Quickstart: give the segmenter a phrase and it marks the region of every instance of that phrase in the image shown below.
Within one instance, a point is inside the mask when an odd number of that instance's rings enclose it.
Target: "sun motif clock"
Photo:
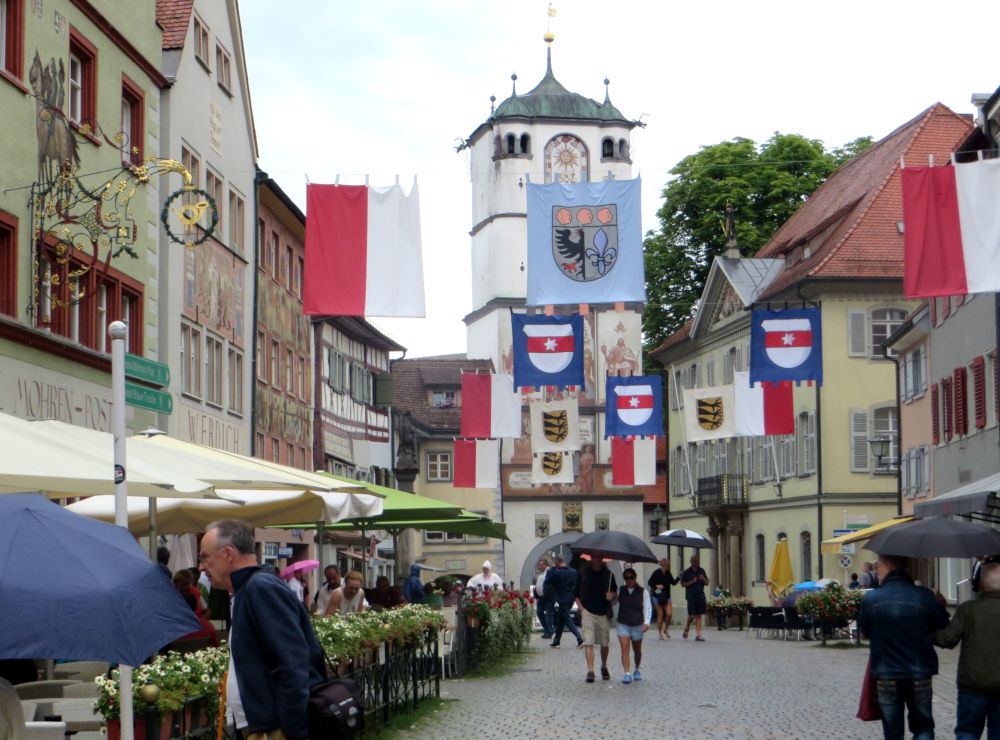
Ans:
[[[545,182],[571,183],[589,181],[589,154],[585,144],[577,137],[567,134],[563,134],[555,137],[548,142],[545,148]]]

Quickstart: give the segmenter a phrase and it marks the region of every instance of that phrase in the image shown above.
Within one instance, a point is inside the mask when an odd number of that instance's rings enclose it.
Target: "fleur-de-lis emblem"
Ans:
[[[594,236],[593,247],[586,249],[586,255],[589,260],[590,265],[597,268],[599,274],[603,276],[612,266],[617,255],[617,249],[608,246],[609,242],[608,236],[602,228]]]

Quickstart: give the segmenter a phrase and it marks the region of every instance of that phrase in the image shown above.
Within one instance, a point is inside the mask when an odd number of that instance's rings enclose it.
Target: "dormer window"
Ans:
[[[435,408],[453,408],[457,407],[457,392],[452,390],[443,390],[432,392],[431,406]]]

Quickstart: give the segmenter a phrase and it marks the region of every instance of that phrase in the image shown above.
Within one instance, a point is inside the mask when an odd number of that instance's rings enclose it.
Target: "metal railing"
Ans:
[[[730,508],[745,508],[749,502],[749,485],[748,476],[740,474],[723,474],[704,478],[699,478],[697,482],[697,489],[695,497],[695,508],[699,511],[709,511]]]

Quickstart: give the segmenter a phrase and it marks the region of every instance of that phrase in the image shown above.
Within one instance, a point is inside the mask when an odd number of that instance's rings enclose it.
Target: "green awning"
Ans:
[[[428,520],[421,519],[408,521],[386,521],[370,520],[365,529],[381,529],[395,534],[404,529],[412,529],[509,540],[506,534],[506,524],[475,513],[463,510],[460,516],[446,519]],[[325,529],[333,531],[346,531],[357,530],[359,526],[348,521],[344,521],[324,526]]]
[[[384,497],[382,514],[371,519],[362,519],[343,520],[353,526],[347,528],[357,529],[363,526],[367,529],[377,528],[373,522],[380,525],[393,521],[406,521],[430,519],[450,519],[462,515],[462,507],[451,503],[402,491],[395,489],[328,473],[321,474],[348,483],[359,484],[371,492]]]

